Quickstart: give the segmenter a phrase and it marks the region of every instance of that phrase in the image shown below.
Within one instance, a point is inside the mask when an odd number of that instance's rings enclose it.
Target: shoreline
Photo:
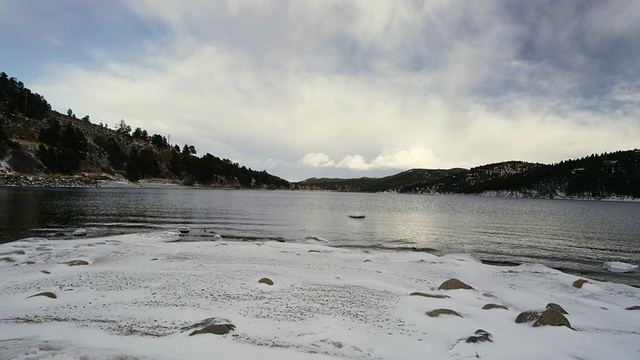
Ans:
[[[267,189],[263,187],[250,188],[215,185],[184,185],[175,180],[158,178],[152,179],[144,179],[134,183],[127,180],[120,176],[104,174],[52,175],[34,175],[7,173],[0,173],[0,187],[49,188],[102,188],[115,189],[119,188],[128,189],[210,189],[233,190],[256,190]],[[567,196],[561,193],[554,196],[539,196],[535,194],[504,190],[498,191],[491,190],[475,194],[453,193],[413,193],[379,192],[379,194],[431,195],[466,196],[525,199],[552,200],[595,201],[640,203],[640,199],[622,195],[613,195],[602,198],[598,198],[590,196]],[[341,192],[328,190],[318,190],[274,189],[278,190],[312,191]],[[372,192],[361,192],[369,194],[376,194]]]
[[[337,244],[333,245],[323,240],[314,240],[314,237],[296,240],[280,238],[265,238],[243,239],[232,237],[222,236],[216,239],[192,240],[183,239],[184,234],[180,234],[180,236],[169,242],[179,244],[215,244],[220,243],[225,244],[229,243],[236,244],[259,244],[267,242],[275,242],[284,244],[299,245],[315,244],[325,246],[331,249],[364,252],[397,254],[412,253],[419,254],[423,253],[438,257],[443,257],[460,255],[469,257],[487,266],[506,268],[512,268],[520,266],[543,266],[560,272],[564,274],[581,277],[586,277],[595,281],[606,282],[629,286],[640,289],[640,284],[624,277],[631,277],[636,278],[640,273],[638,269],[626,272],[618,272],[606,271],[604,265],[608,261],[602,261],[602,265],[597,268],[602,271],[572,269],[564,267],[555,266],[541,262],[527,261],[516,261],[509,259],[498,259],[471,253],[451,252],[425,247],[405,246],[391,247],[379,245],[364,246],[360,245],[345,245]],[[92,237],[69,235],[61,238],[37,237],[30,237],[14,240],[0,244],[9,244],[32,239],[44,239],[51,242],[87,240],[97,240],[107,237],[130,236],[149,236],[155,232],[119,232],[111,234],[104,234]]]
[[[0,281],[0,353],[20,355],[27,349],[37,349],[39,358],[89,355],[93,358],[140,357],[171,359],[209,359],[212,351],[239,359],[249,352],[265,359],[422,359],[426,351],[435,358],[539,359],[544,358],[570,359],[631,358],[640,350],[637,340],[640,311],[633,310],[640,302],[640,290],[631,286],[585,279],[538,265],[503,267],[486,265],[466,255],[453,254],[440,257],[422,252],[394,253],[333,248],[317,243],[295,244],[270,241],[257,243],[209,242],[175,243],[178,233],[162,232],[57,241],[33,239],[0,246],[0,253],[13,252],[14,264],[0,263],[5,276]],[[558,304],[566,310],[569,325],[533,327],[532,322],[518,323],[516,319],[522,312],[544,310],[547,303]],[[233,324],[234,329],[226,335],[203,334],[191,337],[184,329],[211,317]],[[470,287],[447,290],[442,285],[454,277]],[[481,342],[465,341],[481,328],[491,341]],[[449,309],[459,315],[434,315],[436,309]],[[503,306],[488,310],[488,303]]]

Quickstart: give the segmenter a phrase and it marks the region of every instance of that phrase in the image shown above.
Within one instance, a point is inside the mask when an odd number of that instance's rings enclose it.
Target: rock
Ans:
[[[65,264],[69,266],[76,266],[85,265],[89,265],[89,263],[87,261],[83,260],[70,260],[72,261],[63,262],[63,264]]]
[[[16,260],[10,257],[2,257],[4,258],[0,258],[1,261],[10,262],[15,262]]]
[[[64,234],[66,233],[62,232],[59,231],[55,233],[54,236],[57,237],[63,237],[66,235]]]
[[[321,251],[319,250],[311,249],[307,251],[310,253],[321,253]]]
[[[47,274],[52,274],[47,270],[41,270],[42,273]]]
[[[640,305],[634,305],[636,306],[627,307],[626,310],[640,310]]]
[[[474,288],[467,284],[455,278],[453,278],[444,282],[439,286],[438,290],[446,290],[465,289],[474,289]]]
[[[37,263],[34,261],[26,261],[22,263],[26,265],[32,265]]]
[[[76,229],[72,234],[72,235],[77,236],[83,236],[87,235],[87,231],[84,229]]]
[[[491,338],[492,335],[488,332],[482,329],[479,329],[475,331],[474,335],[467,338],[466,341],[467,343],[490,342],[494,342]]]
[[[30,298],[38,296],[44,296],[53,299],[57,299],[57,296],[52,292],[43,292],[27,297]]]
[[[551,308],[543,312],[539,319],[534,322],[533,327],[546,326],[565,326],[571,328],[569,320],[559,311],[555,309]]]
[[[257,282],[260,283],[261,283],[269,285],[273,285],[274,283],[271,279],[264,277],[266,278],[262,278]]]
[[[183,227],[178,227],[177,229],[180,233],[185,234],[190,232],[190,228],[185,226]]]
[[[482,309],[486,310],[495,309],[501,309],[508,310],[508,306],[507,308],[506,306],[492,303],[490,303],[483,306]]]
[[[191,336],[201,334],[208,334],[223,335],[235,330],[235,326],[227,319],[222,318],[212,317],[203,320],[193,325],[181,328],[181,331],[186,331],[196,329],[188,335]]]
[[[546,305],[546,309],[553,309],[559,311],[560,313],[568,315],[568,312],[567,312],[559,305],[555,303],[549,303]]]
[[[436,298],[440,299],[449,298],[449,296],[448,295],[440,294],[431,294],[420,292],[413,292],[409,295],[412,296],[420,296],[430,298]]]
[[[535,321],[539,319],[541,315],[541,313],[537,311],[527,311],[520,313],[517,317],[515,321],[517,323],[524,323],[531,322]]]
[[[572,283],[573,287],[580,289],[582,288],[583,284],[588,283],[589,283],[589,281],[585,279],[579,279],[575,281],[574,280],[573,285]]]
[[[460,317],[463,317],[459,313],[453,310],[449,309],[442,308],[440,309],[435,309],[426,313],[429,317],[437,317],[441,315],[452,315]]]

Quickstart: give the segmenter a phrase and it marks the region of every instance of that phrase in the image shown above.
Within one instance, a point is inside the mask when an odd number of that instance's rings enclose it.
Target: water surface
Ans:
[[[426,250],[432,249],[435,254],[468,253],[483,261],[525,263],[539,263],[573,273],[640,286],[640,273],[610,274],[601,268],[604,261],[616,261],[640,264],[640,203],[498,198],[466,196],[342,193],[294,191],[244,191],[193,189],[92,189],[6,188],[0,188],[0,243],[33,236],[64,240],[71,238],[73,230],[83,227],[93,236],[106,236],[115,234],[161,230],[174,230],[180,226],[187,226],[192,230],[181,238],[185,241],[216,240],[216,233],[226,239],[245,241],[268,239],[283,241],[305,241],[326,240],[331,246],[372,247]],[[353,213],[365,213],[366,219],[352,219],[347,216]]]

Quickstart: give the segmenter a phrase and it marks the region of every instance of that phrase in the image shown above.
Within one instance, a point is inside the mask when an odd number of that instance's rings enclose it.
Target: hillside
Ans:
[[[207,153],[199,157],[194,146],[186,144],[182,146],[170,144],[164,136],[157,134],[150,135],[147,131],[140,128],[133,129],[121,119],[112,130],[102,123],[93,124],[88,115],[79,120],[70,108],[65,115],[54,111],[43,96],[32,92],[21,82],[2,72],[0,76],[0,185],[51,186],[92,186],[142,183],[235,188],[290,188],[287,181],[263,171],[257,171]]]
[[[452,176],[467,171],[463,169],[437,170],[419,169],[413,169],[393,175],[381,178],[364,178],[347,179],[325,178],[311,178],[295,184],[298,188],[316,190],[347,191],[366,192],[397,192],[408,184],[427,183],[446,177]]]
[[[340,179],[309,179],[295,184],[296,187],[307,189],[341,191],[386,192],[393,192],[427,194],[476,194],[539,198],[600,198],[621,197],[640,198],[640,149],[586,156],[580,159],[568,160],[552,165],[514,161],[485,165],[467,170],[463,169],[439,170],[414,169],[391,176],[382,178]]]

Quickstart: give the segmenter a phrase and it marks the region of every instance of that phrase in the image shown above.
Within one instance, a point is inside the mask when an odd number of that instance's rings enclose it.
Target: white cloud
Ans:
[[[559,18],[546,12],[546,7],[529,4],[507,7],[498,2],[306,1],[192,1],[189,6],[169,1],[131,0],[125,2],[143,22],[168,29],[160,39],[152,38],[126,57],[101,50],[99,44],[87,50],[94,62],[91,66],[68,63],[49,65],[47,75],[34,86],[60,111],[72,107],[77,114],[90,114],[93,121],[113,124],[121,119],[154,133],[170,134],[172,143],[195,145],[200,155],[206,152],[254,167],[273,169],[278,175],[291,179],[336,174],[357,176],[387,169],[466,167],[511,159],[550,162],[597,152],[636,147],[640,132],[637,84],[618,80],[604,87],[583,66],[594,68],[578,43],[567,47],[573,52],[559,60],[553,58],[558,46],[573,39],[583,40],[572,17]],[[625,14],[623,24],[593,27],[605,40],[588,42],[590,48],[638,34],[637,15],[632,15],[618,2],[616,7],[607,6],[594,14]],[[539,28],[528,13],[543,15],[546,28]],[[583,97],[585,87],[605,93]],[[572,13],[574,7],[567,5],[562,14]],[[624,68],[633,73],[639,70],[637,65]],[[556,30],[565,41],[551,36]]]
[[[333,166],[335,162],[329,158],[329,156],[323,153],[307,153],[301,160],[302,164],[307,166],[314,167],[322,167]]]

